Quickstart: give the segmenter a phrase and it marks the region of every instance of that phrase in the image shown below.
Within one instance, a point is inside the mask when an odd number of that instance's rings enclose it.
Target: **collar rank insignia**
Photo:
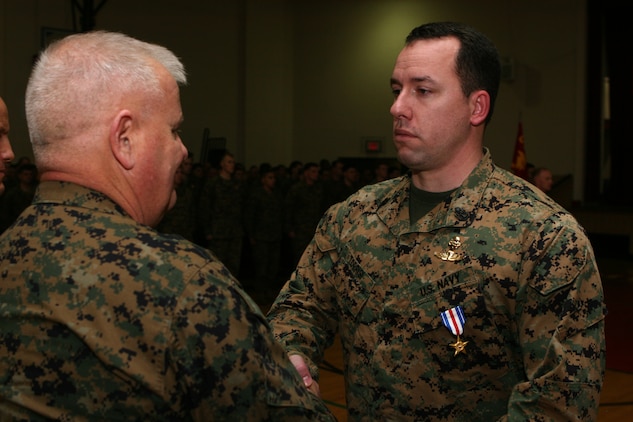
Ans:
[[[461,306],[457,306],[446,311],[442,312],[441,316],[444,324],[457,338],[456,342],[448,345],[455,349],[454,357],[459,353],[467,354],[465,348],[468,343],[461,340],[460,337],[464,330],[465,318]]]

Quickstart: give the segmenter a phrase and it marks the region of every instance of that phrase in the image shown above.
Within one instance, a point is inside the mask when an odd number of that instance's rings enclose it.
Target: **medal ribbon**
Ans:
[[[444,324],[454,335],[458,336],[462,334],[464,330],[465,318],[463,311],[460,305],[446,311],[442,312],[441,316]]]

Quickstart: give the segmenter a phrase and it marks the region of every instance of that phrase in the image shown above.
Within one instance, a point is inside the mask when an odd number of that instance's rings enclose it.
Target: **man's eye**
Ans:
[[[401,91],[401,89],[392,89],[392,94],[394,97],[398,97]]]

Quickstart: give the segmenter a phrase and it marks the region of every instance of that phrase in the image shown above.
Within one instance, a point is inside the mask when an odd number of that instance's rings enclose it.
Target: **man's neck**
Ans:
[[[446,192],[454,189],[460,186],[476,167],[483,157],[483,147],[473,150],[465,150],[464,153],[456,155],[447,163],[438,169],[424,170],[412,170],[412,180],[415,187],[427,192]]]

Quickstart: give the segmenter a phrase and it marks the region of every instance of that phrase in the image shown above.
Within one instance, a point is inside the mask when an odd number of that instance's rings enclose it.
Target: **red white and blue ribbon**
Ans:
[[[463,334],[465,321],[465,317],[461,306],[457,306],[446,311],[442,312],[441,316],[444,324],[454,335],[459,336]]]

